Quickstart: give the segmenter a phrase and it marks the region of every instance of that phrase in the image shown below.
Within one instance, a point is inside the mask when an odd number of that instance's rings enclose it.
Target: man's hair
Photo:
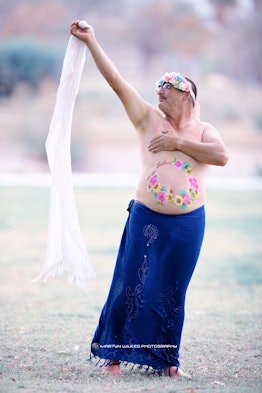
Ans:
[[[195,101],[197,98],[197,89],[196,85],[192,80],[187,77],[184,78],[188,81],[189,81],[192,87],[192,90],[195,96]]]

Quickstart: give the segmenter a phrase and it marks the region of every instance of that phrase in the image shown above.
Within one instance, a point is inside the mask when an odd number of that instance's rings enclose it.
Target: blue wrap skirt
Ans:
[[[122,237],[109,294],[101,313],[100,319],[91,344],[91,355],[102,359],[114,360],[150,366],[156,370],[162,370],[167,367],[179,366],[179,351],[184,320],[184,309],[186,292],[198,259],[204,235],[205,221],[205,210],[203,206],[191,212],[177,215],[156,213],[139,202],[132,200],[128,208],[129,213]]]

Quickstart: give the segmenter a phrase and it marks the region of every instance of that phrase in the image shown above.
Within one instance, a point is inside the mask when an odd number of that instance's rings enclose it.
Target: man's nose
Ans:
[[[159,93],[159,95],[163,93],[164,89],[161,85],[159,88],[158,86],[157,93],[158,95]]]

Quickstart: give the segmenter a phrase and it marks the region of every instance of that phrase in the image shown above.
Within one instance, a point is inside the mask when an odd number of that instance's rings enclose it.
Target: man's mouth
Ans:
[[[159,102],[160,102],[166,99],[164,96],[160,95],[159,96]]]

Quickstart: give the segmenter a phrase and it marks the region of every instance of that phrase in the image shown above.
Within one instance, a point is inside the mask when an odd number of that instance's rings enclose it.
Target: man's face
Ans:
[[[181,91],[175,88],[171,83],[168,82],[164,82],[159,85],[158,84],[157,91],[159,101],[158,105],[159,109],[163,111],[165,114],[165,110],[173,108],[184,97],[184,92]]]

